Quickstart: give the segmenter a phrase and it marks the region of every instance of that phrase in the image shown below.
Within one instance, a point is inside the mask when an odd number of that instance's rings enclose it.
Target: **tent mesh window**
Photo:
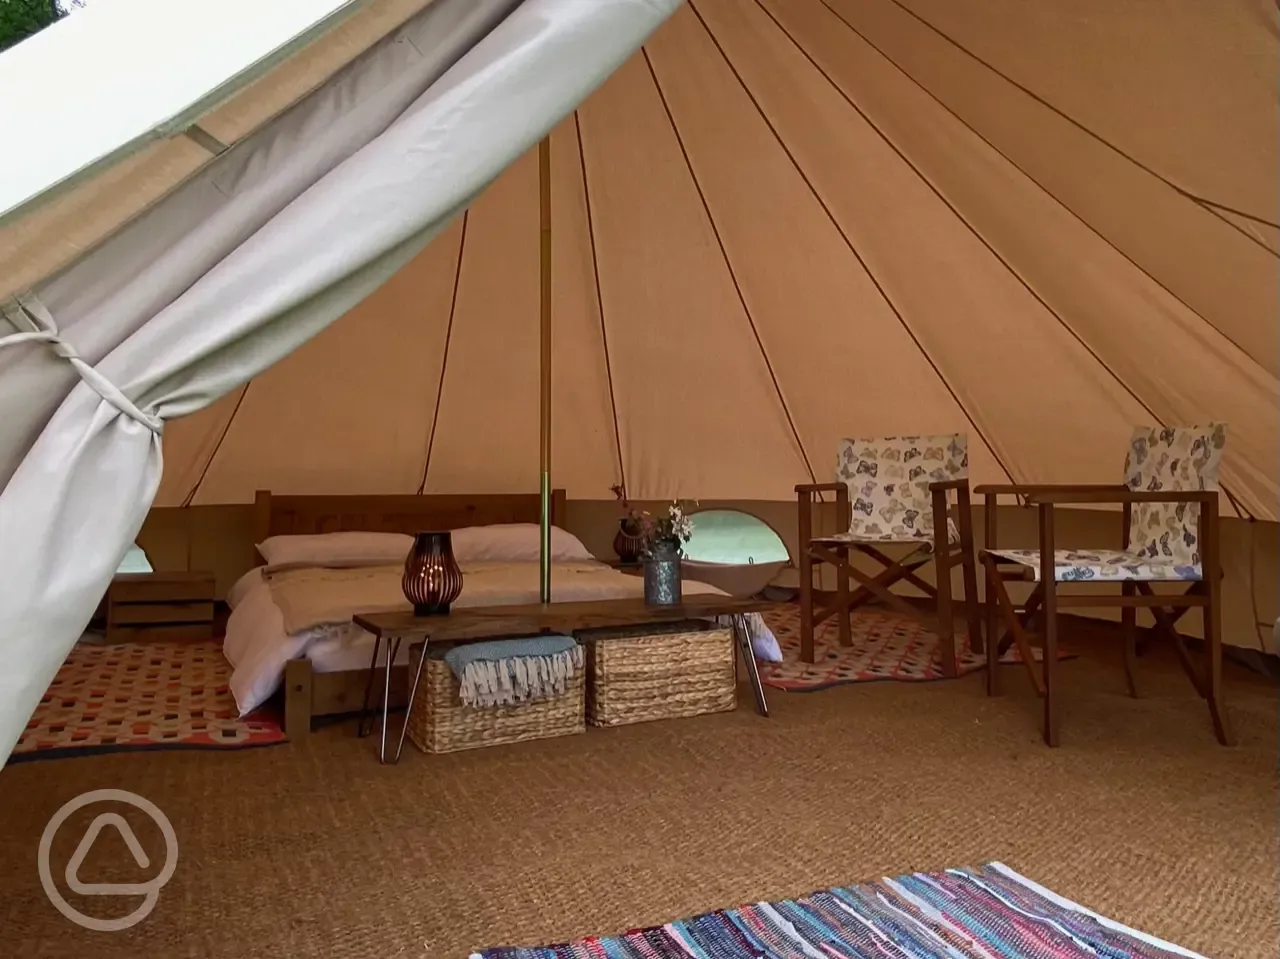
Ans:
[[[691,515],[692,536],[684,548],[684,555],[689,559],[702,562],[730,564],[754,564],[789,561],[789,554],[784,542],[766,522],[747,513],[735,510],[704,510]]]

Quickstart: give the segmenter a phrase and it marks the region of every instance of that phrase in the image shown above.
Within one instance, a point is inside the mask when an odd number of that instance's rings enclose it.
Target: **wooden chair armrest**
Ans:
[[[815,505],[813,497],[816,493],[831,492],[836,493],[836,515],[837,525],[847,526],[849,522],[849,488],[844,482],[826,483],[799,484],[794,487],[797,494],[798,526],[798,534],[802,549],[806,549],[812,538],[813,526],[813,513]]]
[[[1026,496],[1042,492],[1051,493],[1059,491],[1106,492],[1118,492],[1127,491],[1127,487],[1120,484],[984,484],[973,488],[973,492],[978,495],[1007,495]]]
[[[1079,493],[1083,495],[1092,495],[1108,493],[1115,494],[1126,491],[1128,487],[1118,484],[984,484],[974,488],[973,493],[984,498],[988,507],[997,504],[1000,496],[1014,496],[1021,506],[1030,506],[1035,496],[1073,493]],[[1089,500],[1086,502],[1098,502],[1101,500]]]
[[[847,488],[846,484],[839,482],[832,482],[830,483],[798,484],[794,487],[796,494],[808,494],[824,492],[835,492],[841,489]]]
[[[1072,487],[1052,488],[1044,487],[1025,494],[1027,502],[1032,505],[1107,504],[1172,503],[1200,503],[1209,505],[1216,504],[1218,496],[1217,491],[1133,491],[1123,487],[1105,487],[1093,489],[1085,487]]]

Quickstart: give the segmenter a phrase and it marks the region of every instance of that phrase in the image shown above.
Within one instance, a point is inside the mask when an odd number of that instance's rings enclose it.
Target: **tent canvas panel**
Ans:
[[[786,15],[778,18],[820,67],[991,252],[1045,310],[1009,309],[1021,322],[1058,323],[1141,407],[1126,412],[1147,422],[1192,423],[1211,409],[1215,417],[1232,425],[1232,464],[1222,482],[1251,515],[1267,515],[1272,492],[1257,481],[1280,453],[1280,397],[1273,367],[1255,362],[1239,346],[1171,294],[1080,218],[939,105],[925,89],[892,65],[824,8],[810,19],[799,16],[806,6],[785,5]],[[1090,383],[1051,379],[1047,385],[1075,404],[1092,388]],[[1279,324],[1272,323],[1269,360],[1280,356]],[[1045,336],[1038,327],[1010,340],[1039,342]],[[995,310],[1000,305],[983,299],[983,305]],[[1081,408],[1082,421],[1096,422]],[[1269,409],[1272,415],[1259,419],[1258,412]]]
[[[1275,378],[883,58],[818,4],[762,5],[700,0],[679,12],[551,137],[559,178],[552,226],[565,276],[554,275],[556,476],[574,498],[605,498],[620,478],[639,499],[681,496],[787,500],[794,483],[827,478],[839,438],[953,430],[970,434],[973,481],[1109,482],[1117,479],[1134,425],[1223,419],[1231,429],[1222,511],[1274,519],[1280,400]],[[536,245],[517,239],[534,235],[536,211],[534,158],[526,154],[472,207],[465,240],[439,239],[462,257],[452,296],[362,305],[338,326],[353,331],[390,309],[407,311],[451,341],[438,400],[424,395],[414,442],[398,444],[384,475],[425,473],[425,490],[441,492],[524,490],[536,471],[535,418]],[[272,402],[244,403],[201,483],[164,495],[163,503],[244,500],[257,485],[318,483],[331,493],[360,489],[339,478],[358,468],[312,438],[342,436],[346,419],[375,418],[385,405],[408,417],[394,388],[351,390],[350,407],[305,401],[306,390],[327,389],[346,349],[335,331],[306,348],[313,361],[266,372]],[[290,471],[248,460],[277,435]],[[436,269],[423,253],[404,272]],[[297,433],[291,427],[303,409],[312,429]],[[751,430],[750,455],[737,436]],[[423,355],[424,376],[439,363]]]
[[[1262,320],[1280,313],[1280,293],[1273,279],[1278,242],[1260,243],[1257,234],[1275,235],[1276,228],[1189,200],[1173,184],[1151,173],[1114,144],[1100,138],[1032,90],[1015,84],[894,0],[869,0],[836,5],[839,16],[826,21],[878,51],[866,60],[891,62],[947,111],[971,129],[1152,278],[1238,346],[1273,377],[1280,362],[1280,336],[1275,323]],[[1256,101],[1259,95],[1274,97],[1271,68],[1263,74],[1215,72],[1211,83],[1184,66],[1189,59],[1169,59],[1202,87],[1236,90],[1231,99],[1239,103]],[[1209,138],[1185,133],[1218,121],[1219,114],[1191,113],[1187,102],[1157,90],[1137,100],[1148,112],[1169,102],[1177,108],[1176,121],[1168,135],[1208,144]],[[1276,137],[1267,139],[1264,131],[1278,126],[1275,108],[1251,125],[1238,125],[1256,133],[1246,160],[1275,150]],[[1056,9],[1050,16],[1061,17],[1069,8],[1061,3],[1023,6],[1021,13],[1035,19],[1037,10]],[[1169,10],[1151,4],[1147,9],[1158,19],[1146,33],[1158,34]],[[1217,45],[1196,40],[1199,47],[1231,50],[1238,43],[1233,33]],[[1132,16],[1143,4],[1123,4],[1118,16]],[[1178,12],[1196,21],[1203,10],[1187,8]],[[1106,96],[1100,102],[1125,101],[1127,97]],[[1226,169],[1235,169],[1235,156],[1223,161]],[[1124,63],[1108,64],[1109,69],[1128,70]],[[1083,80],[1087,71],[1082,68],[1071,75]],[[1091,72],[1102,70],[1098,62],[1089,63]],[[1274,41],[1270,43],[1272,64],[1275,58]],[[977,13],[983,5],[966,4]],[[1008,56],[1022,57],[1016,48]]]
[[[949,0],[891,0],[927,29],[942,32],[958,49],[1039,96],[1182,189],[1221,206],[1233,208],[1274,223],[1280,203],[1280,187],[1275,172],[1280,163],[1280,120],[1275,97],[1276,37],[1280,29],[1280,12],[1271,0],[1230,0],[1187,4],[1179,0],[1143,0],[1137,3],[1108,0],[1074,0],[1028,4],[1015,0],[954,3]],[[843,14],[856,15],[860,7],[883,8],[885,0],[865,5],[861,0],[825,0]],[[1188,117],[1195,117],[1195,135],[1188,135]]]

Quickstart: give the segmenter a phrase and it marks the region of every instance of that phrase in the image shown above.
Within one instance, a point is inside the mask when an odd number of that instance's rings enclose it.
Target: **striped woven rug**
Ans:
[[[590,938],[570,944],[530,948],[500,948],[474,953],[470,959],[856,959],[1109,959],[1204,959],[1196,954],[1113,922],[1050,892],[998,862],[976,869],[955,869],[933,874],[916,874],[851,887],[827,890],[793,901],[755,904],[609,938]]]

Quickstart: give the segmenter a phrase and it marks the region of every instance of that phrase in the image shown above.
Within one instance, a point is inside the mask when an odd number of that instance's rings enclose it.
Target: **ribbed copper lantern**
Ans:
[[[629,519],[620,520],[618,532],[613,541],[613,548],[622,563],[628,565],[638,563],[640,555],[644,548],[645,542],[638,525]]]
[[[445,615],[449,613],[451,604],[461,594],[463,583],[462,574],[452,552],[451,533],[447,531],[417,533],[411,550],[406,558],[402,586],[404,594],[413,607],[415,616]]]

